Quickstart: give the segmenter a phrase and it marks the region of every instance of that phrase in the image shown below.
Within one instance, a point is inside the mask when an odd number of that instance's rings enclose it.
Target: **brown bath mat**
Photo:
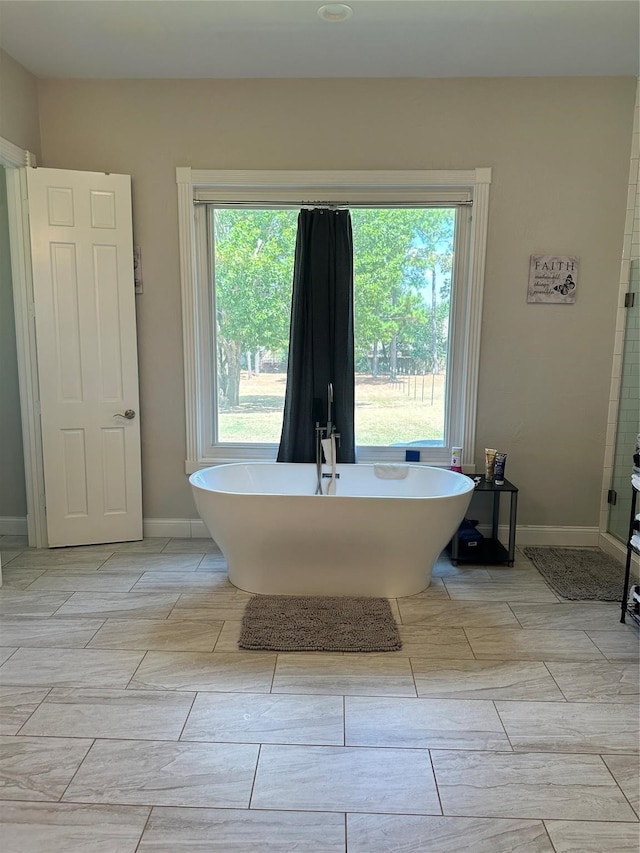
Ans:
[[[399,650],[402,646],[397,625],[393,617],[389,601],[383,598],[352,597],[290,596],[254,596],[247,604],[242,622],[239,644],[239,648],[259,650],[302,651],[380,652]]]
[[[524,547],[522,552],[530,560],[552,588],[562,597],[569,600],[586,600],[619,601],[622,595],[624,571],[624,566],[612,557],[598,548],[576,548]]]

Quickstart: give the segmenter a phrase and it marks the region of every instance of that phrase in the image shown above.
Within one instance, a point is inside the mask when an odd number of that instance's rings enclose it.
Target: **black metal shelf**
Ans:
[[[459,552],[455,558],[451,555],[453,564],[483,564],[506,563],[510,562],[509,550],[497,539],[491,537],[489,538],[484,538],[477,548],[472,554],[461,555]],[[454,551],[451,544],[448,551]]]
[[[627,552],[625,564],[625,572],[621,605],[621,615],[620,622],[625,623],[627,614],[640,626],[640,603],[635,605],[633,611],[629,606],[628,600],[629,596],[631,562],[633,553],[640,554],[640,551],[631,544],[631,540],[635,532],[636,513],[636,509],[638,490],[632,483],[632,496],[629,526],[627,541]]]
[[[498,485],[483,478],[475,487],[474,494],[491,494],[493,499],[492,516],[492,528],[490,537],[483,539],[477,550],[473,553],[461,555],[457,532],[449,545],[449,550],[453,566],[460,563],[471,564],[506,564],[513,566],[515,558],[515,540],[517,511],[518,489],[514,484],[506,479],[502,485]],[[498,531],[500,508],[500,499],[502,494],[508,494],[510,498],[509,536],[508,547],[504,546],[498,539]]]

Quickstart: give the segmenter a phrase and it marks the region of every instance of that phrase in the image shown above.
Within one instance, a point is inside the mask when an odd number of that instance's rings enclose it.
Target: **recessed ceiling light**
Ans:
[[[352,16],[353,12],[352,8],[346,4],[338,3],[332,3],[321,6],[316,13],[323,21],[330,22],[342,22],[347,20]]]

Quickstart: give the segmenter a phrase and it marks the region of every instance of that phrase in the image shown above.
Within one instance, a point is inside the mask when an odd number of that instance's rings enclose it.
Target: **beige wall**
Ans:
[[[38,162],[41,154],[39,125],[37,78],[0,48],[0,135],[14,144],[35,154]]]
[[[184,414],[175,167],[261,169],[462,169],[489,165],[493,170],[482,338],[477,445],[470,453],[481,464],[485,444],[508,452],[507,474],[520,488],[520,524],[597,526],[598,518],[635,91],[634,78],[519,79],[410,80],[42,81],[39,89],[43,164],[54,167],[121,172],[132,174],[135,240],[142,248],[145,293],[137,298],[141,379],[144,515],[149,518],[196,517],[184,471]],[[529,254],[577,254],[582,262],[576,305],[527,305],[526,294]]]

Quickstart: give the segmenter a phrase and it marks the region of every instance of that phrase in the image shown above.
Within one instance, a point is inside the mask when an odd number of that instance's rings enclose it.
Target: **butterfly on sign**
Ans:
[[[565,281],[554,286],[553,290],[559,293],[564,296],[566,296],[574,290],[575,290],[576,285],[571,275],[570,274],[566,276]]]

